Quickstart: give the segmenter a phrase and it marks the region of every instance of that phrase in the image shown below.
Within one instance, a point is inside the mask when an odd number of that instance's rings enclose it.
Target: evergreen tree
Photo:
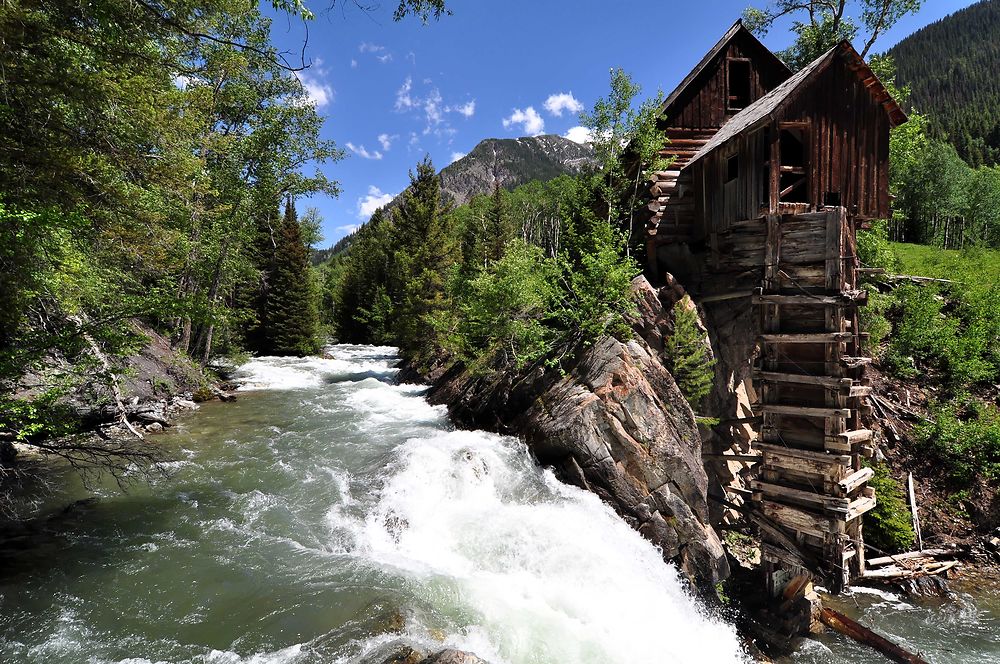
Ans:
[[[394,211],[393,220],[396,233],[395,270],[394,279],[390,282],[389,297],[399,303],[396,313],[396,337],[404,352],[415,358],[424,359],[432,352],[436,335],[435,326],[439,317],[449,310],[445,288],[449,270],[459,259],[451,221],[450,208],[441,198],[440,180],[429,157],[425,157],[418,165],[415,174],[411,172],[411,185],[404,194],[402,202]]]
[[[713,383],[715,360],[710,353],[706,334],[699,325],[697,310],[689,297],[685,296],[674,305],[672,312],[674,329],[664,349],[667,366],[685,397],[695,409],[710,391]]]
[[[334,315],[337,336],[342,341],[360,343],[392,343],[390,326],[392,303],[388,295],[389,280],[394,267],[391,240],[394,235],[392,221],[380,207],[373,214],[369,221],[356,232],[345,261],[342,277],[336,293]]]
[[[266,301],[268,351],[273,354],[302,356],[317,352],[318,318],[316,290],[310,268],[309,249],[304,242],[293,202],[290,198],[286,204],[284,216],[276,234],[273,267],[270,276]]]

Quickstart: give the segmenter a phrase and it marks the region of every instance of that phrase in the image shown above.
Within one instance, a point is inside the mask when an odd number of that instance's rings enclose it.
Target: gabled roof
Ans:
[[[815,76],[826,69],[841,53],[850,59],[850,67],[864,83],[876,102],[880,103],[889,116],[891,128],[906,122],[906,115],[876,76],[849,42],[842,41],[767,94],[730,119],[689,161],[686,168],[739,134],[756,128],[776,118],[779,111]]]
[[[791,75],[791,72],[785,64],[765,46],[743,25],[742,20],[738,19],[714,46],[706,54],[702,59],[661,104],[659,111],[662,116],[706,68],[728,45],[737,35],[744,34],[760,47],[761,56],[768,59]]]

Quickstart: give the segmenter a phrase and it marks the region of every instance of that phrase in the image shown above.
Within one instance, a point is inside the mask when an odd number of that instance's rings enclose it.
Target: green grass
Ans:
[[[1000,283],[1000,250],[975,248],[963,250],[942,249],[934,246],[900,243],[891,243],[891,248],[895,251],[900,263],[899,270],[901,274],[953,280],[974,289],[987,288]]]

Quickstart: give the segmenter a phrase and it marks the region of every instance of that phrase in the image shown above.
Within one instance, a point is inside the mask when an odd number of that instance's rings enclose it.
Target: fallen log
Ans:
[[[951,555],[955,555],[957,551],[950,549],[924,549],[926,550],[915,551],[875,558],[866,559],[866,566],[871,567],[876,567],[900,561],[923,557],[938,558]]]
[[[893,661],[902,664],[929,664],[921,656],[911,653],[850,618],[832,609],[825,607],[821,609],[820,616],[821,621],[830,628],[878,651]]]

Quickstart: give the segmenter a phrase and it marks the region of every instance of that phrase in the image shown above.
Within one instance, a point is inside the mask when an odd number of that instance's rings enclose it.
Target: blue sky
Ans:
[[[326,122],[323,134],[348,152],[347,159],[323,167],[327,175],[341,183],[341,197],[318,196],[299,203],[299,210],[316,206],[323,217],[324,247],[330,245],[366,219],[375,206],[388,200],[408,185],[408,171],[427,153],[439,170],[486,138],[578,131],[578,111],[606,93],[610,67],[623,67],[642,87],[644,97],[670,91],[739,16],[749,0],[704,0],[700,2],[642,2],[623,0],[448,0],[454,14],[425,26],[413,18],[396,24],[390,19],[395,0],[381,0],[383,5],[365,13],[350,0],[339,0],[336,9],[321,11],[331,0],[311,0],[317,18],[310,22],[305,54],[312,66],[300,75]],[[926,0],[919,14],[907,17],[877,42],[876,49],[882,51],[918,28],[967,5],[972,0]],[[271,29],[277,45],[296,54],[302,51],[304,31],[300,22],[277,16]],[[774,29],[763,41],[772,51],[788,46],[788,30]]]

